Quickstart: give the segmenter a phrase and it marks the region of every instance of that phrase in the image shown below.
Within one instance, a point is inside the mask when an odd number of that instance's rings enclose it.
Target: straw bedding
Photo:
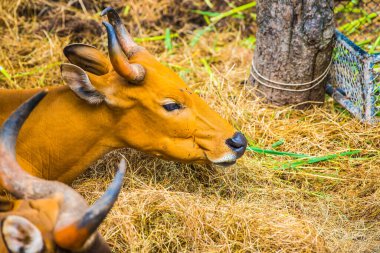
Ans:
[[[106,37],[98,13],[102,8],[111,4],[121,12],[129,5],[128,15],[122,17],[134,37],[145,38],[164,34],[166,27],[179,34],[173,41],[173,51],[165,50],[163,41],[140,42],[164,63],[178,72],[197,93],[248,137],[251,145],[268,149],[281,138],[285,142],[277,150],[318,156],[355,149],[361,150],[361,154],[350,157],[339,157],[333,160],[302,166],[295,169],[275,169],[295,159],[290,157],[265,155],[249,152],[232,167],[226,168],[196,165],[187,165],[159,160],[130,149],[115,151],[96,163],[72,185],[91,203],[99,197],[112,179],[117,162],[124,156],[129,161],[124,187],[114,208],[100,229],[115,252],[380,252],[380,151],[380,127],[361,124],[328,97],[324,106],[316,106],[303,112],[289,107],[275,107],[263,104],[253,95],[252,88],[244,84],[249,74],[249,66],[253,51],[252,46],[246,43],[247,37],[255,32],[255,24],[249,12],[244,12],[244,18],[230,17],[218,24],[216,30],[204,34],[193,48],[189,43],[198,29],[207,24],[203,17],[190,10],[210,10],[207,0],[118,1],[76,1],[28,0],[11,1],[0,0],[0,64],[14,77],[10,80],[0,78],[0,88],[18,89],[62,84],[59,72],[59,64],[65,61],[62,51],[63,47],[72,42],[84,42],[106,50]],[[230,8],[226,1],[217,0],[213,11],[224,11]],[[249,1],[233,1],[237,7]]]

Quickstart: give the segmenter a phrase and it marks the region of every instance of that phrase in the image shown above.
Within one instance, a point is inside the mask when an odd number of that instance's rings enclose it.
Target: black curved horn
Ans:
[[[113,27],[109,22],[103,22],[103,24],[106,28],[108,36],[108,47],[110,58],[112,65],[117,73],[129,81],[134,83],[138,83],[144,80],[145,74],[145,69],[139,64],[130,64],[125,54],[120,45]]]
[[[131,36],[127,31],[121,20],[121,19],[117,12],[111,7],[108,7],[101,12],[101,16],[107,15],[107,17],[112,26],[115,27],[116,34],[120,44],[124,52],[128,57],[133,50],[133,48],[138,46],[134,41]]]

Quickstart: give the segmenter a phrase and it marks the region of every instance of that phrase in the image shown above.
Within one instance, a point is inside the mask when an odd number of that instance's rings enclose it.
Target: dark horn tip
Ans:
[[[107,7],[101,12],[101,16],[103,16],[107,14],[107,13],[111,11],[116,11],[111,7]]]
[[[120,25],[121,23],[121,19],[117,12],[112,7],[108,7],[101,12],[101,16],[107,15],[109,22],[113,25]]]
[[[113,206],[117,199],[123,185],[124,177],[126,170],[126,162],[123,158],[119,164],[117,173],[105,192],[102,197],[95,202],[87,211],[77,224],[77,228],[81,229],[82,228],[87,228],[87,229],[91,235],[98,227],[105,218]]]
[[[126,170],[126,161],[122,159],[119,164],[117,173],[111,183],[108,187],[105,193],[75,222],[65,227],[56,229],[54,236],[58,245],[65,249],[80,248],[84,245],[91,235],[96,231],[98,227],[106,217],[116,201],[122,187]]]
[[[112,190],[114,195],[118,195],[122,187],[124,178],[126,171],[126,162],[124,158],[120,161],[120,162],[115,176],[111,185],[109,188],[111,189],[113,188],[113,190]]]
[[[119,173],[121,177],[124,177],[126,170],[126,160],[123,158],[120,162],[118,168],[117,175],[114,177],[119,177]]]

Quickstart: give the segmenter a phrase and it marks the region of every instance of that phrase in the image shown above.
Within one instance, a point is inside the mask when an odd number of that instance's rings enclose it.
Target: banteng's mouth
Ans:
[[[227,167],[232,165],[235,164],[238,158],[238,156],[234,153],[228,153],[223,156],[217,159],[210,159],[210,161],[214,164],[218,166]]]
[[[235,164],[236,163],[236,159],[235,161],[224,162],[218,163],[214,163],[215,165],[224,167],[228,167]]]

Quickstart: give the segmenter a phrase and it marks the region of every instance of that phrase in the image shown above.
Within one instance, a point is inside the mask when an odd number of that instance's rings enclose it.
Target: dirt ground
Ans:
[[[295,110],[291,107],[275,107],[263,104],[253,95],[252,89],[244,84],[248,77],[253,51],[252,36],[256,30],[254,8],[218,22],[215,29],[203,34],[196,45],[190,45],[198,31],[207,25],[207,19],[192,10],[222,12],[249,2],[245,0],[159,0],[102,1],[79,0],[66,1],[56,0],[24,0],[12,1],[0,0],[0,64],[13,78],[0,77],[0,88],[19,89],[63,84],[59,71],[59,63],[66,62],[62,50],[68,43],[79,42],[90,44],[106,51],[106,36],[99,13],[105,7],[111,5],[118,10],[131,34],[163,63],[174,69],[199,94],[212,106],[248,137],[252,146],[270,149],[272,144],[280,140],[285,142],[276,150],[320,156],[351,150],[361,150],[360,154],[350,157],[341,157],[328,161],[301,166],[294,169],[277,169],[296,158],[260,154],[250,151],[232,167],[225,168],[196,165],[187,165],[159,160],[130,149],[113,152],[93,166],[72,185],[91,203],[99,197],[113,177],[115,166],[123,155],[128,159],[128,168],[124,186],[118,201],[100,230],[115,252],[380,252],[380,126],[363,125],[327,97],[325,105],[304,111]],[[173,49],[167,51],[163,40],[149,41],[145,39],[165,34],[167,28],[179,36],[172,39]]]

